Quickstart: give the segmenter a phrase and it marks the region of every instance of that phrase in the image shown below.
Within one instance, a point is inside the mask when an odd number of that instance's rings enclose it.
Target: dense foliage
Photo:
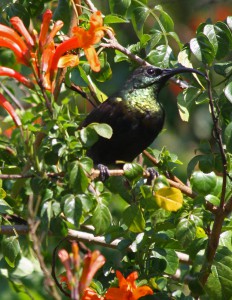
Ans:
[[[117,269],[119,285],[125,282],[133,287],[138,272],[137,285],[154,291],[154,295],[144,296],[148,299],[230,299],[232,295],[232,235],[231,231],[232,191],[232,64],[232,16],[214,23],[209,18],[199,25],[194,36],[184,45],[176,32],[172,17],[161,6],[145,0],[109,0],[105,2],[110,8],[104,10],[103,26],[97,1],[62,0],[57,2],[41,0],[34,1],[19,0],[15,1],[1,1],[0,30],[0,104],[1,108],[0,163],[1,167],[0,182],[1,259],[0,268],[1,287],[0,293],[12,293],[12,299],[59,299],[67,297],[59,292],[51,275],[51,268],[57,279],[63,270],[57,255],[58,248],[67,248],[71,253],[69,240],[78,240],[80,251],[98,247],[106,258],[106,262],[94,278],[91,288],[101,296],[117,285],[115,273]],[[178,90],[177,102],[179,114],[183,122],[189,122],[196,109],[204,107],[204,118],[210,117],[211,135],[207,140],[200,141],[194,155],[184,165],[183,183],[177,176],[181,164],[177,154],[164,145],[160,150],[150,147],[134,163],[126,163],[123,170],[110,170],[110,178],[103,182],[98,178],[99,171],[95,169],[92,161],[85,152],[101,136],[109,139],[113,132],[107,124],[92,124],[80,130],[80,125],[89,109],[108,98],[103,91],[117,90],[112,85],[112,73],[127,74],[135,67],[145,62],[162,68],[174,68],[182,65],[200,70],[206,77],[189,74],[180,76],[172,82],[172,89]],[[32,41],[16,28],[11,18],[18,16],[30,34]],[[155,167],[159,174],[151,183],[146,167]],[[19,39],[13,34],[4,34],[6,27],[18,32]],[[46,9],[50,9],[47,24],[44,16]],[[128,32],[120,43],[124,27]],[[133,296],[140,289],[135,286],[132,290]],[[95,294],[87,299],[97,299]],[[130,33],[136,42],[131,42]],[[40,24],[47,25],[46,31]]]

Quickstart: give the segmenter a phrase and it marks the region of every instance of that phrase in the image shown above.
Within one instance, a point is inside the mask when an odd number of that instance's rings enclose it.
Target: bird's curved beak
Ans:
[[[206,75],[203,73],[197,70],[192,68],[180,67],[179,68],[171,69],[163,69],[163,73],[162,75],[163,79],[166,79],[167,80],[175,75],[182,73],[195,73],[202,76],[206,78]]]

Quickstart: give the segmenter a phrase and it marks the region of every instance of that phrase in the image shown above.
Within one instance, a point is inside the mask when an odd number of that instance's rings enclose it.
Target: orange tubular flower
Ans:
[[[0,24],[0,46],[8,48],[12,50],[15,54],[20,63],[22,63],[26,65],[29,65],[30,61],[29,49],[21,37],[11,28],[4,25]]]
[[[93,71],[97,72],[100,71],[100,63],[96,51],[92,45],[99,43],[101,39],[104,35],[104,31],[108,28],[103,26],[103,21],[102,16],[100,10],[92,14],[90,18],[90,27],[87,31],[83,28],[76,26],[73,29],[73,37],[65,41],[59,45],[56,49],[53,59],[51,67],[51,77],[53,78],[58,66],[70,66],[69,62],[74,63],[73,57],[68,56],[68,59],[64,56],[65,62],[61,56],[63,55],[68,51],[78,48],[83,48],[87,59],[88,60]],[[74,61],[77,65],[78,60]],[[60,58],[61,58],[61,62],[59,62]]]
[[[108,300],[114,300],[118,299],[123,300],[136,300],[143,296],[151,294],[152,296],[153,292],[150,287],[146,286],[137,287],[135,281],[138,277],[138,273],[136,272],[131,273],[127,278],[124,278],[120,271],[116,271],[116,275],[118,279],[119,283],[119,287],[117,288],[113,287],[109,288],[105,295],[105,299]]]
[[[29,88],[31,88],[31,90],[34,86],[34,84],[27,78],[22,75],[18,72],[10,68],[6,67],[0,67],[0,76],[7,76],[15,78],[17,80]]]
[[[19,17],[12,17],[10,20],[10,21],[13,26],[24,38],[27,45],[31,48],[34,46],[34,41],[33,39],[24,25],[22,21]]]
[[[13,107],[5,98],[1,93],[0,96],[0,106],[3,108],[9,113],[13,120],[16,126],[18,127],[22,125],[21,121],[15,111]]]
[[[99,251],[95,250],[95,251],[88,253],[84,258],[82,276],[81,274],[79,285],[79,291],[80,295],[82,295],[84,291],[90,284],[97,270],[103,266],[105,262],[105,258]]]

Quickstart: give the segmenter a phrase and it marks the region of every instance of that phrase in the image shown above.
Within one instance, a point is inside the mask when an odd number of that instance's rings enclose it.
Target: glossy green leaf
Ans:
[[[171,58],[172,53],[172,49],[167,45],[160,45],[154,50],[153,50],[148,54],[147,59],[151,64],[162,68],[166,68],[169,66],[169,62]]]
[[[203,195],[211,194],[216,185],[217,179],[217,177],[214,172],[213,172],[206,174],[200,171],[195,171],[192,175],[190,179],[190,182],[192,186],[192,188],[195,192],[200,194]]]
[[[189,119],[190,111],[194,104],[200,92],[200,90],[194,87],[190,87],[186,89],[184,89],[184,91],[178,94],[177,99],[178,108],[180,116],[182,120],[187,122]]]
[[[0,213],[3,214],[13,214],[13,211],[11,207],[5,200],[1,199],[0,200]],[[0,190],[2,190],[1,188]],[[3,198],[2,196],[1,198]]]
[[[213,65],[215,66],[213,66],[216,73],[223,76],[227,77],[232,74],[232,63],[230,60],[229,62],[217,63]]]
[[[134,163],[130,163],[132,164],[126,163],[128,164],[124,164],[123,168],[125,176],[130,180],[134,180],[138,179],[137,180],[141,178],[143,174],[143,169],[141,165]]]
[[[131,3],[131,0],[109,0],[109,4],[111,13],[114,14],[118,15],[125,16],[127,12],[127,10],[129,7]]]
[[[206,36],[202,33],[200,33],[197,37],[190,40],[190,48],[192,52],[196,57],[197,59],[205,64],[207,64],[211,65],[215,57],[215,52],[214,48]]]
[[[92,126],[90,126],[90,125],[86,127],[81,129],[80,132],[80,136],[82,143],[83,141],[84,146],[88,148],[90,147],[97,142],[98,138],[98,135]]]
[[[232,30],[232,16],[228,16],[226,20],[228,27],[229,25],[230,30]]]
[[[11,273],[12,276],[20,278],[31,275],[35,270],[36,268],[35,264],[33,264],[33,260],[26,257],[20,257],[19,261],[18,261],[16,266],[15,267],[15,268]],[[22,292],[25,292],[25,288],[24,286],[24,291]]]
[[[232,103],[232,82],[229,82],[226,86],[224,92],[227,99]]]
[[[112,137],[113,132],[111,127],[107,124],[103,123],[99,124],[95,123],[93,123],[88,126],[92,127],[95,130],[98,135],[104,138],[109,139]]]
[[[110,65],[107,60],[107,56],[106,52],[102,52],[99,56],[100,66],[101,67],[100,72],[94,72],[93,75],[95,79],[99,82],[105,82],[106,80],[110,79],[112,75],[112,71]]]
[[[158,5],[154,7],[154,10],[156,10],[160,12],[160,14],[159,21],[161,22],[163,29],[167,32],[173,32],[174,28],[174,23],[172,19],[166,11],[164,11],[161,5]]]
[[[219,59],[220,59],[227,55],[229,51],[230,47],[230,41],[227,35],[226,31],[228,30],[227,26],[223,23],[222,22],[218,22],[214,25],[210,24],[205,25],[203,32],[208,38],[211,44],[213,45],[214,51],[216,54],[216,58]]]
[[[180,190],[176,188],[170,187],[163,187],[155,192],[155,198],[158,205],[160,207],[168,211],[176,211],[182,207],[183,201],[183,196]]]
[[[145,220],[141,210],[137,205],[131,204],[133,205],[128,206],[124,212],[123,213],[123,220],[124,222],[127,226],[129,230],[135,233],[139,233],[144,231],[145,227]]]
[[[225,130],[224,135],[226,144],[227,150],[228,151],[231,153],[232,153],[232,122],[228,124]],[[232,89],[232,84],[231,87]]]
[[[228,248],[224,247],[219,247],[217,250],[213,263],[213,266],[205,287],[205,290],[209,298],[213,300],[218,300],[231,299],[232,297],[232,291],[231,287],[232,277],[232,253]]]
[[[93,213],[93,215],[91,219],[91,222],[95,229],[95,233],[98,235],[100,235],[105,234],[111,225],[112,221],[112,217],[110,212],[108,208],[105,204],[99,202]]]
[[[219,206],[220,202],[220,199],[217,197],[213,195],[209,194],[210,195],[206,195],[205,200],[211,203],[212,205]]]
[[[189,245],[195,238],[196,234],[196,226],[194,222],[188,219],[182,219],[178,224],[176,230],[176,234],[175,234],[177,239],[183,247],[185,247]]]
[[[136,33],[139,38],[141,38],[143,34],[143,30],[144,24],[146,20],[150,13],[150,10],[145,6],[138,6],[134,9],[133,10],[131,16],[132,24]]]
[[[175,251],[171,249],[163,249],[159,251],[158,251],[164,258],[166,261],[166,267],[164,271],[164,272],[170,275],[174,275],[176,272],[179,266],[179,259]]]
[[[15,266],[16,260],[20,254],[20,246],[17,237],[13,236],[12,237],[8,237],[3,240],[2,243],[2,252],[6,261],[10,267],[14,268]]]
[[[126,19],[118,16],[117,15],[109,14],[110,15],[106,15],[104,19],[104,23],[107,24],[122,23],[126,23],[130,22]]]
[[[30,23],[30,16],[27,9],[24,5],[17,3],[11,3],[11,4],[6,6],[5,11],[9,17],[10,18],[17,16],[23,21],[24,25],[28,28]]]
[[[63,208],[63,212],[66,218],[69,222],[77,227],[79,226],[79,222],[82,215],[82,204],[80,200],[73,195],[69,194],[71,195],[65,195],[62,199],[63,205],[62,203]]]
[[[89,179],[84,169],[81,165],[79,161],[73,161],[69,166],[69,171],[68,175],[69,177],[69,184],[70,188],[72,188],[75,193],[78,193],[85,192],[89,184]]]

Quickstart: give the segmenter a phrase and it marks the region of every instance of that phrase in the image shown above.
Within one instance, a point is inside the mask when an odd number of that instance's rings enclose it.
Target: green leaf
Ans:
[[[154,50],[153,50],[148,54],[147,59],[151,64],[162,68],[166,68],[169,66],[170,58],[171,60],[172,51],[171,47],[168,45],[160,45]]]
[[[59,20],[63,21],[64,25],[62,28],[62,31],[66,33],[66,35],[70,26],[71,14],[71,2],[68,0],[61,0],[63,1],[58,1],[58,5],[57,5],[55,10],[53,14],[53,20],[55,21]]]
[[[232,30],[232,16],[228,16],[226,20],[228,27],[229,25],[230,30]]]
[[[205,196],[205,195],[210,194],[215,187],[217,182],[217,177],[214,172],[213,172],[206,174],[200,171],[195,171],[192,175],[190,179],[190,182],[192,186],[192,188],[195,192]]]
[[[97,123],[93,123],[88,126],[92,127],[95,130],[98,135],[104,138],[109,139],[111,138],[113,133],[112,128],[107,124],[103,123],[99,124]]]
[[[168,211],[175,211],[179,210],[182,206],[183,202],[183,196],[180,190],[176,188],[170,187],[164,187],[155,192],[155,198],[158,205],[160,207]]]
[[[143,174],[143,169],[141,165],[134,163],[126,163],[128,164],[124,164],[123,168],[125,176],[130,180],[137,180],[141,178]]]
[[[159,253],[159,258],[163,258],[166,262],[166,267],[164,271],[166,273],[170,275],[174,275],[179,266],[179,260],[177,255],[175,251],[171,249],[157,249],[155,248],[156,257],[158,257],[157,253],[158,255]]]
[[[92,225],[94,226],[96,235],[100,235],[105,234],[111,225],[112,221],[112,217],[110,212],[108,208],[105,204],[101,203],[98,203],[93,213],[93,215],[91,219]]]
[[[226,85],[224,92],[227,99],[232,103],[232,82],[230,82],[230,83]]]
[[[208,38],[213,47],[216,54],[216,59],[220,59],[224,57],[228,54],[230,47],[230,42],[229,37],[227,34],[228,28],[226,24],[222,22],[218,22],[214,25],[210,24],[206,24],[204,28],[203,32]]]
[[[228,124],[226,128],[224,133],[225,141],[227,149],[227,152],[228,150],[231,154],[232,152],[232,122]],[[231,87],[232,89],[232,84]]]
[[[213,263],[213,266],[210,275],[204,288],[206,292],[208,297],[213,300],[218,300],[231,299],[232,297],[232,291],[231,287],[232,277],[232,253],[228,248],[224,247],[218,247]]]
[[[118,15],[125,16],[127,12],[127,10],[129,7],[131,3],[131,0],[109,0],[109,4],[111,13],[114,14]]]
[[[182,219],[178,224],[176,230],[176,234],[175,234],[177,239],[181,244],[183,247],[187,247],[195,238],[196,234],[196,228],[195,224],[192,220],[186,219]]]
[[[109,79],[110,79],[112,75],[112,71],[110,65],[107,60],[107,56],[106,52],[102,52],[99,56],[99,59],[101,68],[100,72],[94,72],[93,75],[95,79],[99,82],[104,82]]]
[[[126,23],[130,22],[126,19],[118,16],[117,15],[109,14],[110,15],[106,15],[104,19],[104,23],[108,24],[115,23]]]
[[[213,66],[216,73],[225,77],[227,77],[231,75],[232,71],[232,62],[230,61],[228,62],[218,63]]]
[[[2,252],[6,261],[10,267],[14,268],[15,266],[16,260],[20,253],[20,246],[17,237],[13,236],[12,237],[8,237],[3,240],[2,243]]]
[[[85,192],[89,184],[89,179],[79,161],[73,161],[69,166],[69,174],[68,172],[69,179],[69,187],[72,188],[75,193],[81,193]]]
[[[17,263],[17,265],[15,269],[11,273],[12,276],[20,278],[31,275],[35,270],[35,264],[33,264],[32,259],[28,259],[27,257],[21,257]],[[24,288],[25,289],[25,285]],[[25,290],[23,291],[25,292]]]
[[[217,197],[213,195],[210,194],[206,196],[205,199],[205,200],[209,202],[213,205],[215,206],[219,206],[220,202],[220,199]]]
[[[80,200],[73,195],[69,194],[71,195],[66,195],[62,198],[63,204],[63,210],[64,214],[68,221],[69,222],[77,227],[79,226],[80,219],[82,215],[82,204]]]
[[[129,230],[135,233],[143,232],[145,228],[145,220],[144,218],[141,210],[137,205],[133,204],[129,206],[128,206],[124,212],[123,213],[123,220],[124,222],[127,226]]]
[[[3,214],[13,214],[13,211],[11,207],[5,200],[1,199],[0,200],[0,213]]]
[[[154,7],[154,10],[158,10],[160,13],[159,21],[160,21],[162,25],[164,30],[167,32],[173,32],[174,28],[174,23],[172,19],[163,9],[161,5],[158,5]]]
[[[131,16],[132,24],[136,33],[139,38],[141,38],[143,34],[143,30],[144,24],[146,20],[150,13],[150,11],[148,7],[144,6],[138,6],[134,9],[133,10]]]
[[[80,136],[82,143],[83,141],[84,146],[88,148],[90,147],[97,142],[98,138],[98,134],[96,132],[92,127],[93,126],[88,125],[87,127],[81,129],[80,132]]]
[[[194,104],[195,101],[200,92],[200,90],[194,87],[190,87],[178,94],[177,98],[177,102],[180,116],[182,120],[187,122],[189,119],[189,113]]]
[[[211,65],[215,57],[215,51],[213,46],[208,39],[203,33],[199,33],[197,37],[190,40],[190,48],[192,52],[196,57],[197,59],[205,64]]]
[[[11,3],[11,4],[6,6],[5,11],[9,18],[11,18],[15,16],[18,16],[23,22],[26,28],[27,27],[28,29],[30,22],[30,16],[26,8],[22,5],[18,3]]]

